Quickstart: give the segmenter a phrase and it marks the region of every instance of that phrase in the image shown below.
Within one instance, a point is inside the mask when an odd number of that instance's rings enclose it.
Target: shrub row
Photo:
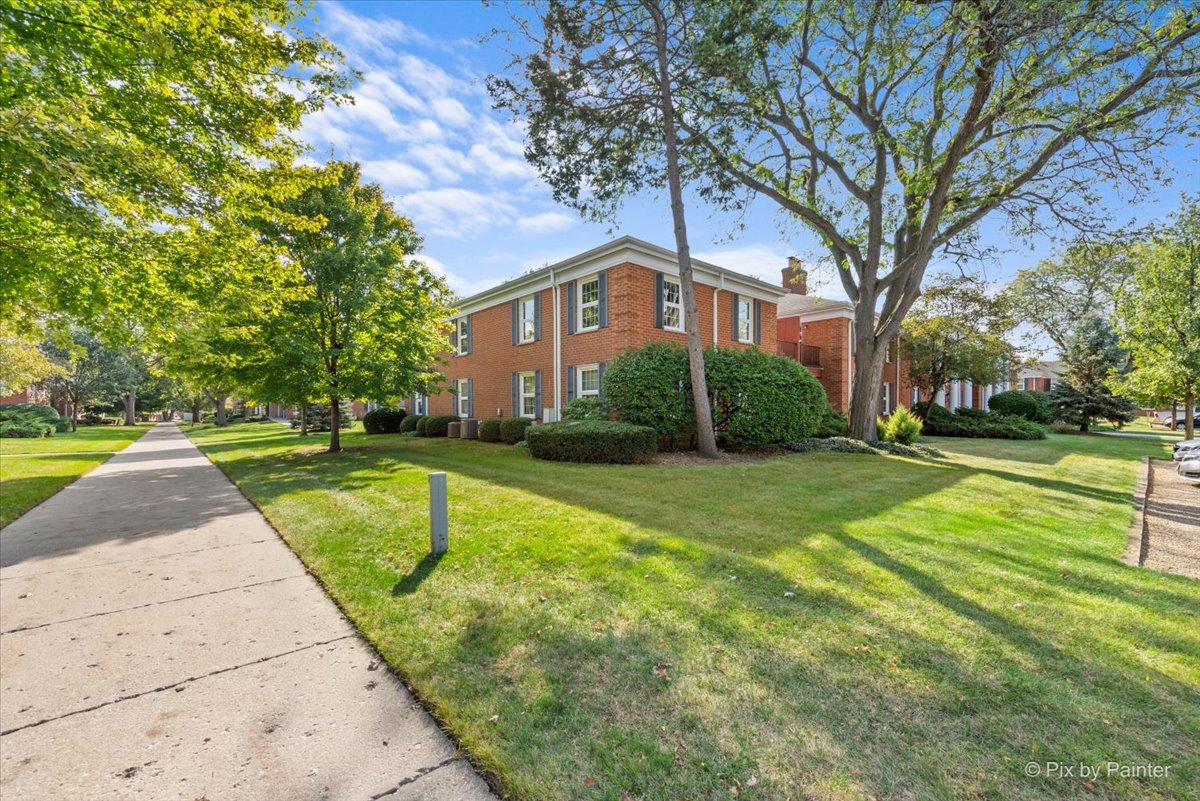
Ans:
[[[859,454],[888,455],[941,458],[945,454],[934,448],[921,445],[909,445],[893,442],[866,442],[839,436],[827,438],[807,438],[783,445],[787,449],[798,453],[815,452],[830,452]]]
[[[528,429],[532,426],[533,422],[530,418],[515,417],[517,418],[505,418],[501,420],[500,427],[500,440],[506,444],[514,445],[520,442],[525,441]]]
[[[381,408],[368,412],[363,418],[364,431],[368,434],[388,434],[400,432],[402,424],[407,416],[406,412],[402,410]]]
[[[937,404],[922,404],[928,406],[924,421],[924,432],[928,435],[976,438],[992,438],[1022,440],[1044,439],[1046,435],[1045,427],[1022,417],[998,414],[977,409],[961,408],[952,413]]]
[[[416,429],[420,422],[424,419],[425,415],[409,414],[402,420],[398,430],[402,433],[412,432],[415,433]]]
[[[627,464],[645,462],[656,453],[658,433],[652,428],[617,422],[594,420],[554,422],[529,429],[526,436],[531,455],[536,458],[557,461]]]
[[[39,438],[49,436],[56,432],[69,431],[70,421],[60,416],[56,410],[46,405],[30,403],[21,403],[0,407],[0,437]]]
[[[422,417],[416,425],[415,430],[418,436],[425,437],[445,437],[450,423],[459,420],[459,417],[450,415],[431,415]]]

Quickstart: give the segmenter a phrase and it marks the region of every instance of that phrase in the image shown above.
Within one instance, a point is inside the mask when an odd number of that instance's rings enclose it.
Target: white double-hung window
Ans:
[[[533,342],[536,337],[536,303],[533,295],[520,299],[518,304],[519,318],[518,328],[519,342],[524,343]]]
[[[579,318],[578,325],[580,331],[596,329],[600,324],[600,276],[593,276],[579,282]]]
[[[469,379],[457,379],[455,388],[457,392],[458,404],[458,409],[460,417],[469,417],[471,410],[471,399],[470,395],[471,385]]]
[[[470,329],[468,320],[465,316],[456,320],[457,336],[457,351],[458,355],[466,355],[470,353]]]
[[[738,325],[738,341],[744,343],[753,343],[753,304],[752,299],[738,297],[738,315],[737,319]]]
[[[582,365],[577,368],[577,397],[599,396],[600,392],[600,372],[598,363],[589,365]]]
[[[678,279],[664,276],[663,281],[662,316],[663,328],[680,331],[684,328],[681,286]]]
[[[537,418],[537,381],[535,372],[526,372],[520,374],[519,392],[521,417]]]

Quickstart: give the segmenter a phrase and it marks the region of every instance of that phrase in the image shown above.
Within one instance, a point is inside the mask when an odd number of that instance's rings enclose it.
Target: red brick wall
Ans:
[[[542,370],[542,407],[554,406],[555,378],[553,369],[554,303],[553,290],[542,290],[542,338],[536,342],[513,346],[511,342],[511,302],[507,301],[472,314],[472,354],[465,356],[447,355],[442,369],[448,380],[472,378],[474,391],[473,412],[476,417],[512,416],[511,373]],[[567,403],[566,370],[569,366],[613,361],[621,352],[653,340],[670,341],[686,344],[686,334],[654,327],[654,271],[632,263],[624,263],[608,269],[608,326],[597,330],[567,334],[566,283],[560,285],[559,318],[562,339],[561,374],[558,378],[561,405]],[[713,343],[713,286],[697,283],[697,303],[702,341],[706,347]],[[718,345],[737,347],[749,347],[733,341],[731,326],[732,292],[723,290],[718,293]],[[759,347],[774,354],[776,348],[776,304],[762,302],[762,340]],[[452,396],[445,391],[430,397],[430,414],[451,414]]]
[[[830,403],[834,409],[844,412],[848,410],[847,382],[847,354],[850,348],[850,321],[842,318],[835,318],[805,323],[800,326],[800,341],[804,344],[820,348],[821,374],[819,379],[825,388]]]

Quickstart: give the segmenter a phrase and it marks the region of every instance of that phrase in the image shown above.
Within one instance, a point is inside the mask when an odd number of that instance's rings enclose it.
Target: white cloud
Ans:
[[[410,149],[409,154],[412,158],[426,166],[436,180],[446,183],[457,183],[465,173],[473,172],[473,168],[466,154],[442,144],[423,144]]]
[[[457,238],[470,238],[498,225],[504,224],[515,218],[516,210],[500,196],[457,187],[447,187],[416,192],[404,196],[398,205],[406,213],[411,214],[418,224],[418,230],[424,233]]]
[[[573,226],[577,221],[576,217],[558,212],[547,212],[528,216],[522,216],[517,222],[517,228],[520,232],[530,234],[548,234],[562,231]]]
[[[781,270],[787,266],[788,253],[786,244],[757,243],[736,247],[693,252],[696,258],[754,277],[772,284],[780,284],[782,280]],[[832,300],[846,300],[847,296],[832,266],[809,259],[804,259],[809,273],[808,284],[808,294]]]
[[[509,180],[527,181],[538,177],[535,169],[522,158],[515,158],[497,153],[489,144],[475,143],[467,154],[472,161],[472,170],[477,173],[486,175],[498,181]]]
[[[393,159],[383,159],[379,160],[367,160],[362,162],[363,175],[369,179],[377,182],[387,190],[395,192],[424,189],[429,186],[429,176],[424,172],[406,163]]]
[[[348,49],[347,45],[356,46],[377,55],[385,55],[393,50],[395,44],[430,44],[432,40],[420,31],[398,19],[368,19],[354,14],[336,3],[328,3],[319,6],[317,15],[321,23],[322,32]]]
[[[422,254],[414,257],[414,260],[425,263],[434,273],[442,277],[453,292],[461,298],[468,297],[502,283],[504,279],[491,277],[479,279],[468,279],[455,272],[448,269],[444,263],[434,257]]]

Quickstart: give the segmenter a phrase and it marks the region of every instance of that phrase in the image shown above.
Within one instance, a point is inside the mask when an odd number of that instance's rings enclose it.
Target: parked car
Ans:
[[[1200,451],[1193,451],[1189,457],[1178,462],[1177,469],[1177,473],[1181,479],[1196,486],[1200,486]]]
[[[1200,439],[1191,439],[1173,443],[1173,459],[1178,462],[1193,455],[1200,455]]]
[[[1173,422],[1166,423],[1172,428],[1176,430],[1181,430],[1185,428],[1187,419],[1186,415],[1182,414],[1176,416]],[[1200,428],[1200,414],[1193,415],[1193,423],[1195,428]]]

